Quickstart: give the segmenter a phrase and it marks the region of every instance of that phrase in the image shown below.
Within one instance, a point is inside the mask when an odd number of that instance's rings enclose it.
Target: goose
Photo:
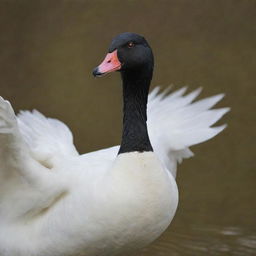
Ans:
[[[123,92],[123,128],[121,145],[80,155],[74,146],[72,133],[66,125],[57,119],[49,118],[37,111],[22,111],[16,116],[10,103],[2,98],[0,100],[0,245],[0,256],[103,256],[125,254],[144,247],[156,239],[166,230],[173,218],[178,204],[178,191],[175,179],[177,166],[183,159],[194,156],[189,147],[212,138],[223,130],[226,126],[211,127],[230,109],[226,108],[210,109],[223,98],[223,93],[194,102],[201,90],[200,88],[185,95],[186,87],[173,92],[161,91],[158,86],[148,95],[153,72],[154,60],[151,48],[143,36],[127,32],[114,37],[104,61],[92,72],[96,77],[116,71],[121,73]]]

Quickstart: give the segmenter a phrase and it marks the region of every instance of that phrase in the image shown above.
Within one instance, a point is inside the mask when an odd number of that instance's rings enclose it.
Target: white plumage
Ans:
[[[210,127],[215,123],[226,113],[229,111],[229,108],[210,109],[224,97],[224,94],[220,94],[194,102],[193,101],[200,93],[202,89],[199,88],[184,96],[183,96],[187,88],[184,87],[167,96],[167,94],[170,88],[162,93],[159,93],[160,88],[156,87],[149,95],[148,112],[148,130],[151,141],[157,155],[172,173],[176,177],[176,163],[181,163],[183,158],[187,158],[193,156],[193,154],[188,147],[205,141],[212,138],[223,130],[227,126]]]
[[[118,146],[89,153],[83,155],[79,155],[73,144],[73,137],[68,127],[57,119],[47,118],[37,111],[23,111],[16,117],[9,102],[1,98],[0,103],[0,250],[0,256],[39,256],[112,255],[144,246],[156,238],[167,228],[175,213],[178,201],[178,193],[175,180],[177,162],[181,162],[183,158],[187,158],[193,155],[189,147],[207,140],[213,137],[223,130],[226,126],[212,127],[229,109],[228,108],[210,109],[223,98],[223,94],[193,102],[202,90],[198,89],[184,96],[186,88],[181,89],[170,94],[166,91],[161,94],[158,86],[149,94],[148,111],[148,130],[154,153],[150,152],[140,153],[135,152],[121,154],[117,158]]]

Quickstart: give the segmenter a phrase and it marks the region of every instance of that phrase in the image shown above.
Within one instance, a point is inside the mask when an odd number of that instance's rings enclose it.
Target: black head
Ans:
[[[132,71],[139,71],[142,69],[148,69],[153,70],[154,63],[153,54],[151,49],[149,45],[143,36],[133,33],[127,32],[120,34],[113,39],[109,48],[109,52],[103,62],[96,68],[95,68],[93,72],[94,76],[99,76],[115,71],[127,72]]]

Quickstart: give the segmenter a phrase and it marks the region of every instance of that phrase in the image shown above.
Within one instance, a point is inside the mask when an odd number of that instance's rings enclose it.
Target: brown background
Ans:
[[[220,123],[228,122],[228,127],[223,133],[207,143],[193,147],[196,157],[185,161],[179,168],[177,181],[180,191],[180,202],[178,211],[170,229],[154,244],[143,251],[138,255],[252,255],[256,252],[255,201],[256,186],[255,153],[255,121],[256,15],[256,1],[225,0],[219,1],[200,0],[146,1],[100,1],[64,0],[60,1],[18,0],[0,0],[0,94],[11,101],[16,111],[20,109],[37,109],[48,116],[57,118],[69,125],[74,135],[76,145],[80,152],[86,152],[119,144],[121,129],[121,90],[119,74],[115,74],[101,79],[94,79],[90,72],[103,59],[112,38],[118,33],[127,31],[141,33],[148,39],[154,51],[156,65],[153,85],[167,85],[174,84],[176,88],[187,84],[191,90],[203,85],[204,89],[202,96],[208,96],[222,92],[226,92],[226,98],[217,106],[229,106],[233,109]]]

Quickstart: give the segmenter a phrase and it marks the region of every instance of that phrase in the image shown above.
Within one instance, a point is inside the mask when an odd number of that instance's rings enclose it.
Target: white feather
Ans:
[[[200,88],[184,96],[183,96],[187,88],[184,87],[168,95],[166,92],[160,93],[160,88],[156,87],[149,96],[148,109],[148,129],[150,138],[154,149],[159,158],[171,172],[176,177],[176,164],[177,162],[181,163],[182,159],[193,156],[193,153],[189,149],[190,146],[203,142],[215,136],[223,130],[227,126],[223,125],[218,127],[210,127],[215,123],[226,113],[229,111],[229,108],[211,109],[215,104],[223,98],[224,94],[214,96],[191,103],[200,93],[202,89]]]
[[[139,153],[135,152],[117,155],[118,146],[81,155],[78,154],[73,143],[72,133],[66,125],[55,119],[47,118],[36,110],[31,111],[23,111],[16,117],[10,103],[0,97],[0,245],[0,256],[58,256],[85,255],[89,256],[102,255],[110,255],[124,251],[127,256],[130,249],[139,248],[151,242],[167,228],[175,213],[178,201],[178,193],[175,180],[176,164],[193,155],[188,147],[207,140],[213,137],[223,130],[226,126],[210,127],[230,109],[226,108],[210,110],[224,95],[218,95],[195,102],[192,101],[200,94],[201,88],[185,95],[186,87],[180,89],[170,94],[168,89],[161,93],[159,86],[149,94],[148,111],[148,126],[149,134],[155,153],[149,152]]]
[[[59,120],[51,118],[47,118],[37,110],[33,110],[32,112],[28,111],[22,111],[18,114],[18,118],[17,118],[20,131],[25,141],[29,147],[31,153],[35,159],[47,166],[53,166],[56,158],[62,158],[66,156],[77,156],[78,153],[73,143],[73,137],[71,132],[67,126]]]

